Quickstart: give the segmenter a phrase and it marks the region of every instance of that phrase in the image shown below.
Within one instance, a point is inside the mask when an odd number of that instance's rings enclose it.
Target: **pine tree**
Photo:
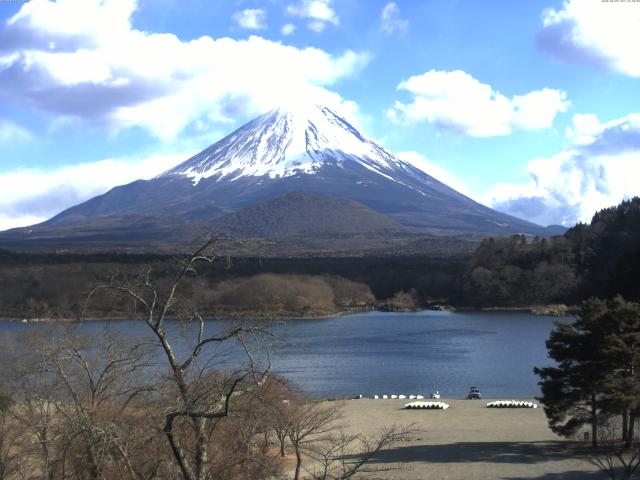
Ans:
[[[535,368],[534,372],[542,379],[539,383],[543,395],[538,399],[542,402],[551,429],[556,433],[565,436],[575,435],[584,425],[591,424],[592,447],[597,447],[600,404],[604,394],[608,378],[599,353],[601,347],[600,339],[593,329],[596,325],[592,320],[602,315],[608,310],[606,304],[599,300],[590,300],[583,303],[579,317],[574,323],[556,322],[556,328],[552,331],[546,344],[549,356],[558,364],[554,367]]]
[[[610,367],[609,379],[606,385],[607,392],[603,404],[606,411],[611,414],[618,414],[622,416],[622,437],[627,447],[631,446],[637,416],[640,411],[640,304],[626,301],[618,295],[611,303],[608,311],[597,320],[607,331],[602,343],[602,353],[603,359]]]
[[[546,344],[550,357],[557,362],[557,366],[533,369],[541,378],[540,384],[542,392],[541,398],[550,426],[554,432],[567,436],[574,434],[587,423],[591,423],[593,447],[597,446],[599,421],[614,416],[621,416],[621,437],[627,446],[631,446],[637,416],[640,412],[640,304],[626,301],[620,295],[608,304],[604,300],[591,299],[583,303],[578,317],[573,324],[558,322]]]

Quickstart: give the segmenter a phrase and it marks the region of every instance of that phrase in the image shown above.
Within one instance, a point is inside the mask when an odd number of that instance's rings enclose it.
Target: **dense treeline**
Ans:
[[[476,252],[464,277],[464,295],[469,304],[483,306],[517,306],[553,303],[573,303],[578,297],[579,282],[573,260],[572,243],[564,237],[553,237],[549,239],[538,239],[528,240],[523,236],[517,235],[509,238],[488,239],[483,242]]]
[[[457,280],[464,272],[468,259],[463,257],[443,258],[422,256],[402,257],[281,258],[219,258],[213,264],[202,267],[199,277],[187,279],[182,286],[182,294],[189,297],[206,314],[248,314],[260,310],[267,314],[325,314],[357,308],[372,308],[376,301],[396,298],[400,292],[412,292],[413,306],[422,304],[427,299],[449,299],[456,290]],[[166,281],[176,260],[174,256],[93,254],[88,256],[68,254],[25,254],[0,251],[0,317],[23,318],[76,318],[81,314],[86,296],[92,287],[116,274],[129,278],[144,275],[149,269],[157,282]],[[130,305],[120,299],[97,299],[87,312],[88,316],[129,316]]]
[[[565,236],[574,244],[577,271],[583,280],[581,287],[584,296],[599,296],[612,297],[619,294],[630,300],[640,300],[640,287],[638,287],[640,278],[640,198],[636,197],[617,206],[605,209],[595,214],[590,225],[580,224],[568,231]]]
[[[230,276],[227,280],[215,281],[206,277],[186,279],[183,283],[180,293],[206,315],[241,316],[307,316],[330,315],[355,309],[365,309],[374,305],[375,299],[369,287],[365,284],[334,276],[289,275],[267,273],[244,277]],[[117,266],[111,264],[98,268],[94,265],[76,265],[64,269],[56,268],[45,268],[3,271],[0,277],[0,317],[36,319],[53,318],[128,318],[133,314],[131,303],[122,298],[98,295],[89,306],[85,302],[88,293],[95,284],[106,281],[111,277],[108,267]],[[132,269],[129,273],[120,273],[116,278],[142,280],[148,271]],[[170,279],[166,270],[150,270],[152,278],[161,286]]]
[[[268,314],[327,314],[351,308],[367,308],[382,303],[393,308],[409,308],[444,302],[459,306],[484,307],[488,306],[517,307],[558,303],[572,305],[592,296],[612,298],[619,293],[629,300],[640,300],[640,198],[635,198],[597,213],[590,224],[578,224],[563,235],[544,239],[519,236],[485,239],[472,255],[443,256],[439,254],[395,256],[262,258],[256,257],[222,257],[202,270],[200,278],[186,281],[185,292],[206,314],[227,313],[247,313],[261,309]],[[116,273],[130,277],[150,270],[160,283],[176,259],[174,255],[113,253],[89,254],[59,253],[19,253],[0,250],[0,316],[17,318],[50,317],[74,318],[80,314],[86,294],[92,286]],[[96,303],[91,313],[97,316],[128,315],[127,306],[122,303]]]
[[[640,296],[640,198],[636,197],[617,206],[605,209],[595,214],[590,224],[579,224],[568,230],[564,235],[547,239],[528,239],[520,235],[504,238],[484,240],[474,254],[464,278],[464,298],[469,304],[512,306],[555,303],[575,303],[593,296],[611,298],[619,294],[630,300],[638,300]]]

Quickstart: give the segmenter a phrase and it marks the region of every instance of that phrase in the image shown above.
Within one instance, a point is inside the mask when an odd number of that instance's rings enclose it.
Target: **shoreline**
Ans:
[[[412,308],[401,308],[393,309],[386,306],[374,308],[370,307],[364,307],[330,310],[299,312],[286,311],[278,312],[221,312],[204,315],[208,319],[239,321],[243,320],[252,321],[277,321],[281,320],[288,321],[320,320],[329,318],[344,317],[370,312],[391,313],[447,312],[498,313],[528,313],[535,316],[543,316],[568,317],[575,316],[579,311],[578,306],[563,306],[559,309],[554,305],[541,305],[504,307],[498,306],[484,307],[455,306],[443,304],[438,305]],[[79,322],[132,320],[131,316],[94,316],[90,318],[81,319],[69,317],[44,317],[0,316],[0,321],[4,321],[16,323],[68,323]],[[169,320],[178,320],[173,317]]]
[[[550,304],[548,305],[536,305],[513,307],[501,307],[497,306],[485,307],[481,307],[477,310],[488,312],[526,312],[538,316],[551,316],[564,317],[575,316],[579,311],[579,306],[573,305],[568,306],[563,304]]]
[[[271,312],[267,314],[260,314],[255,312],[230,314],[231,313],[220,313],[204,315],[205,320],[227,320],[231,321],[248,320],[258,321],[305,320],[315,320],[353,315],[370,312],[379,311],[374,309],[355,309],[353,310],[340,310],[328,312],[314,312],[308,313],[286,312]],[[97,316],[82,319],[67,317],[38,317],[32,318],[4,316],[0,316],[0,321],[29,324],[30,323],[67,323],[82,322],[105,321],[114,321],[137,320],[129,316],[107,316],[103,317]],[[167,320],[174,321],[180,321],[175,317],[167,317]]]

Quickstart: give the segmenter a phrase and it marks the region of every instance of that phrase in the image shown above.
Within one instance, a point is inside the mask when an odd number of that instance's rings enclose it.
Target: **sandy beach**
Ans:
[[[386,425],[414,423],[417,427],[423,430],[414,441],[403,442],[382,453],[375,461],[380,467],[400,462],[405,466],[402,470],[382,473],[381,478],[390,479],[452,480],[493,479],[517,480],[522,479],[566,480],[602,479],[607,478],[584,459],[570,453],[576,444],[556,435],[549,430],[542,408],[532,409],[495,409],[485,408],[486,400],[442,400],[451,406],[446,410],[406,410],[401,407],[410,400],[387,400],[359,399],[344,402],[344,421],[349,431],[369,434]]]

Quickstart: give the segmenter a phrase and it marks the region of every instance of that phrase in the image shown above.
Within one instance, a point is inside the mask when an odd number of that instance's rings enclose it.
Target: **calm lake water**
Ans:
[[[553,327],[553,317],[533,316],[525,313],[443,312],[426,311],[414,313],[384,313],[376,312],[328,319],[290,321],[286,326],[286,340],[273,350],[273,368],[315,397],[385,394],[429,394],[437,388],[444,398],[465,397],[470,385],[478,385],[484,396],[490,398],[532,397],[539,394],[536,377],[532,371],[533,367],[549,365],[544,343]],[[99,335],[106,324],[135,338],[146,334],[145,325],[135,321],[94,321],[82,323],[79,327],[83,332]],[[23,324],[0,320],[0,334],[42,327],[41,324]],[[210,320],[206,328],[217,329],[226,324],[222,321]]]

